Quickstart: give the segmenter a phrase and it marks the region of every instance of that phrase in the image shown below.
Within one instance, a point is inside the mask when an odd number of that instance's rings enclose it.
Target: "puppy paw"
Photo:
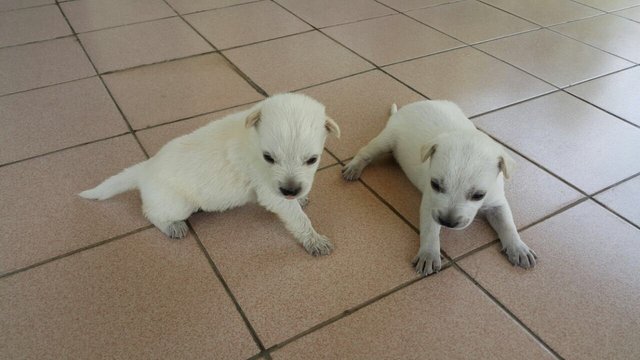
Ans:
[[[175,239],[179,239],[185,237],[187,234],[189,230],[187,225],[185,221],[177,221],[168,225],[166,228],[163,232],[171,238]]]
[[[358,162],[359,161],[352,160],[351,162],[342,168],[342,175],[345,180],[352,181],[359,179],[364,168],[365,167]]]
[[[503,251],[506,255],[510,263],[515,266],[519,266],[526,269],[535,267],[536,263],[537,256],[534,251],[527,246],[524,242],[520,241],[512,245],[508,246],[503,249]]]
[[[428,275],[439,272],[441,268],[441,257],[439,252],[434,253],[425,251],[423,252],[419,252],[413,260],[412,263],[416,270],[419,274]]]
[[[306,250],[310,255],[315,256],[319,256],[326,255],[330,254],[334,247],[328,239],[328,238],[324,236],[319,234],[315,234],[312,238],[304,242],[303,245]]]
[[[302,208],[306,207],[309,203],[310,201],[308,197],[309,196],[304,196],[306,197],[298,198],[297,200]]]

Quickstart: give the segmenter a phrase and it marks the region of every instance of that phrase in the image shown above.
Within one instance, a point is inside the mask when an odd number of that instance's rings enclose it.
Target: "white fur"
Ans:
[[[394,103],[391,109],[391,116],[384,130],[364,147],[358,153],[343,170],[344,179],[351,180],[359,178],[364,168],[379,154],[391,151],[410,181],[423,193],[420,211],[420,249],[413,262],[418,272],[428,274],[439,271],[441,267],[439,232],[443,223],[456,229],[463,229],[472,222],[479,210],[485,212],[488,220],[499,236],[504,250],[512,264],[527,268],[535,266],[536,254],[523,243],[516,229],[509,206],[504,193],[504,177],[508,177],[513,167],[513,161],[503,148],[489,137],[476,129],[473,124],[454,103],[446,101],[420,101],[403,107],[398,111]],[[431,184],[433,179],[444,191],[438,192]],[[481,200],[471,200],[474,195],[486,194]]]
[[[248,110],[232,114],[211,123],[193,132],[170,141],[152,158],[133,166],[106,180],[95,188],[78,194],[85,198],[102,200],[128,190],[139,189],[143,203],[143,213],[153,224],[170,237],[183,237],[189,231],[184,220],[199,209],[206,211],[222,211],[252,202],[257,202],[280,217],[287,228],[309,253],[316,255],[328,254],[333,247],[327,238],[317,233],[301,207],[307,200],[322,153],[327,133],[332,132],[339,137],[339,127],[326,116],[324,106],[311,98],[298,94],[279,94],[264,100]],[[300,189],[296,195],[285,196],[281,189]],[[275,161],[272,165],[263,156],[268,153]],[[305,163],[314,156],[317,160],[312,164]]]

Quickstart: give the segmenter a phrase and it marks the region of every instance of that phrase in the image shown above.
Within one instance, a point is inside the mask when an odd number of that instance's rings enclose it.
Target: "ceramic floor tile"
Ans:
[[[167,17],[174,16],[175,12],[162,0],[138,0],[134,1],[126,0],[111,0],[107,1],[99,0],[79,0],[61,3],[60,5],[72,26],[76,32],[82,32],[123,25]]]
[[[575,39],[636,63],[640,62],[640,28],[640,23],[636,22],[612,15],[603,15],[553,27],[552,29]]]
[[[525,159],[514,153],[510,152],[516,163],[513,177],[505,180],[505,193],[511,207],[516,225],[519,228],[529,225],[556,211],[577,201],[581,198],[581,194],[562,182]],[[419,190],[415,188],[392,158],[388,156],[368,166],[363,173],[362,180],[399,212],[405,218],[417,228],[419,228],[419,212],[422,195]],[[468,229],[456,230],[443,229],[441,233],[441,247],[449,256],[458,257],[480,246],[497,239],[497,235],[488,224],[481,214]]]
[[[425,359],[436,353],[438,358],[453,359],[475,358],[492,359],[554,359],[550,353],[457,270],[449,269],[437,275],[417,282],[349,316],[297,340],[272,354],[273,359],[341,359],[345,358],[356,359],[386,358],[391,359]]]
[[[67,147],[100,139],[127,132],[128,128],[98,77],[91,78],[2,97],[0,97],[0,126],[3,130],[0,134],[0,164],[23,159]]]
[[[605,11],[613,11],[622,9],[637,5],[640,5],[640,0],[576,0],[579,2],[592,7]]]
[[[629,220],[640,226],[640,207],[638,207],[637,201],[640,197],[640,177],[635,177],[604,192],[596,196],[596,199],[604,204],[608,207]]]
[[[107,239],[147,225],[141,211],[138,195],[132,192],[103,202],[88,201],[76,195],[80,192],[94,186],[103,180],[127,167],[145,159],[133,136],[123,136],[63,151],[0,168],[0,196],[4,204],[0,209],[0,226],[3,230],[3,235],[0,239],[0,274],[27,266],[99,241]]]
[[[20,44],[37,41],[50,39],[71,34],[71,30],[64,19],[57,6],[51,5],[0,13],[0,47]]]
[[[178,13],[185,14],[200,11],[227,7],[257,1],[255,0],[166,0]]]
[[[344,45],[380,66],[439,52],[464,45],[460,42],[403,15],[393,15],[324,29],[324,32]]]
[[[384,68],[391,74],[422,93],[432,99],[444,99],[456,102],[468,116],[472,116],[536,96],[553,90],[553,87],[517,69],[472,48],[463,48],[391,66]]]
[[[461,261],[459,265],[544,341],[566,359],[638,358],[640,354],[640,344],[636,341],[640,322],[636,299],[640,296],[640,281],[637,275],[640,270],[640,231],[589,200],[523,232],[523,240],[534,248],[539,257],[538,264],[533,270],[525,270],[511,266],[504,262],[497,247],[490,247]]]
[[[538,26],[509,14],[474,0],[465,1],[408,12],[408,15],[424,23],[469,44],[489,40],[538,28]]]
[[[190,58],[152,65],[106,75],[104,79],[127,118],[135,129],[142,128],[209,112],[259,100],[263,97],[235,72],[219,54],[209,54]]]
[[[570,21],[581,19],[601,14],[602,12],[587,6],[582,5],[572,0],[483,0],[483,2],[490,4],[508,12],[543,26],[549,26]]]
[[[640,130],[563,92],[558,92],[474,119],[478,126],[541,165],[588,193],[592,193],[634,174],[640,171],[640,157],[636,156],[640,151]]]
[[[191,218],[193,225],[249,319],[266,346],[274,345],[375,296],[391,289],[417,276],[410,263],[418,247],[418,235],[370,193],[360,183],[347,183],[342,180],[338,166],[317,173],[310,197],[311,202],[305,209],[317,231],[329,237],[336,248],[328,257],[312,257],[293,239],[276,216],[257,206],[248,206],[223,213],[214,214],[198,213]],[[247,267],[247,258],[251,264]]]
[[[317,28],[346,23],[385,15],[394,13],[396,12],[383,5],[372,0],[352,0],[348,1],[336,0],[278,0],[276,1],[298,16]]]
[[[0,280],[0,303],[3,308],[12,310],[0,312],[0,319],[7,328],[0,336],[0,345],[7,358],[202,358],[245,359],[259,351],[230,299],[192,236],[178,241],[165,238],[161,233],[151,229],[127,237],[44,265],[40,267]]]
[[[365,145],[383,129],[388,119],[391,105],[395,102],[400,106],[407,103],[424,99],[424,98],[382,72],[376,70],[333,82],[306,89],[303,92],[323,103],[329,116],[336,120],[341,128],[341,138],[328,137],[326,147],[335,155],[342,160],[349,158],[355,155],[360,148]]]
[[[179,58],[215,50],[208,44],[179,17],[159,20],[80,34],[79,37],[92,60],[100,73],[122,69]]]
[[[567,91],[601,108],[636,124],[640,126],[640,113],[638,110],[638,104],[640,104],[640,67],[634,68],[603,77],[568,88]]]
[[[60,39],[14,47],[0,49],[0,95],[22,91],[95,75],[94,69],[75,39],[71,38]]]
[[[434,6],[458,1],[460,0],[378,0],[378,2],[382,3],[390,7],[399,11],[405,11],[422,8]]]
[[[522,34],[477,45],[478,48],[491,54],[509,63],[549,82],[559,87],[567,86],[602,75],[631,66],[629,62],[553,32],[543,29]],[[543,57],[545,61],[540,61]]]
[[[313,29],[278,5],[269,1],[260,1],[253,3],[188,15],[184,18],[189,22],[218,49],[223,49],[271,39],[310,30]]]
[[[640,22],[640,5],[635,7],[619,11],[614,13],[615,14],[633,20],[637,22]]]
[[[317,31],[302,34],[225,51],[225,55],[249,77],[270,94],[294,90],[346,76],[372,68],[370,64]]]
[[[55,0],[0,0],[0,11],[4,11],[9,10],[25,8],[39,6],[49,4],[55,4]]]

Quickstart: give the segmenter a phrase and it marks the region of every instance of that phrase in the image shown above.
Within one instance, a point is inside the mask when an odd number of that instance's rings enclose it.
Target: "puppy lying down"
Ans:
[[[475,128],[473,124],[454,103],[446,101],[420,101],[403,107],[398,111],[394,103],[391,110],[391,116],[384,130],[364,147],[358,153],[343,169],[343,177],[348,180],[358,179],[362,171],[374,158],[382,153],[391,151],[408,178],[423,193],[420,210],[420,249],[413,261],[418,273],[429,274],[439,271],[441,267],[439,232],[442,226],[457,229],[464,229],[472,222],[478,211],[484,212],[490,224],[498,234],[504,251],[512,264],[527,268],[535,266],[537,256],[520,238],[515,226],[510,208],[504,194],[504,178],[508,178],[513,166],[513,160],[499,144]]]
[[[84,198],[102,200],[132,189],[139,189],[142,200],[143,214],[162,232],[173,238],[181,238],[189,232],[185,221],[195,210],[222,211],[252,202],[256,202],[278,215],[287,228],[309,253],[315,256],[329,254],[333,246],[328,239],[316,232],[301,206],[305,204],[317,170],[327,134],[340,135],[339,126],[326,115],[324,106],[311,98],[298,94],[280,94],[263,100],[248,110],[229,115],[189,134],[170,141],[152,158],[130,167],[93,188],[78,194]]]

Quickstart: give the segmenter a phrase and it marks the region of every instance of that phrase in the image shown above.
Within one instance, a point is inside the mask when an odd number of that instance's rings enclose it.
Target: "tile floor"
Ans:
[[[0,0],[0,295],[0,353],[6,359],[77,358],[358,359],[495,358],[640,359],[640,105],[640,0],[136,0]],[[255,205],[217,214],[199,213],[190,217],[191,233],[181,241],[168,240],[142,217],[138,194],[128,193],[103,202],[88,202],[74,195],[119,170],[153,155],[166,141],[278,92],[299,91],[321,100],[342,128],[342,140],[328,139],[307,212],[318,230],[332,238],[337,250],[324,258],[311,258],[294,241],[274,215]],[[339,176],[340,165],[383,128],[391,102],[402,104],[426,98],[454,99],[480,128],[510,149],[519,167],[505,187],[522,237],[541,255],[537,268],[527,271],[510,266],[499,250],[495,234],[482,218],[465,230],[442,233],[446,269],[428,278],[417,276],[409,264],[418,247],[418,194],[391,159],[382,159],[366,170],[360,182],[346,183]]]

